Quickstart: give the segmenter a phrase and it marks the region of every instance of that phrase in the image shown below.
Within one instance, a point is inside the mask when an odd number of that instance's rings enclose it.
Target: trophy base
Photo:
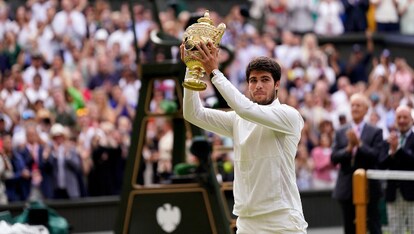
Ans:
[[[207,88],[207,84],[204,82],[198,79],[193,79],[189,78],[191,79],[187,79],[182,83],[183,87],[194,91],[203,91]]]

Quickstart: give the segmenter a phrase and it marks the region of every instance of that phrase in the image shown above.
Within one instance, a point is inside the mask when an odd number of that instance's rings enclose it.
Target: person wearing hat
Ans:
[[[95,36],[94,37],[96,41],[102,41],[106,42],[106,41],[108,38],[108,31],[107,33],[106,29],[100,28],[102,29],[98,29],[95,33]]]
[[[97,55],[105,55],[107,52],[107,40],[109,36],[109,35],[106,29],[102,28],[96,31],[93,38],[94,40],[94,44],[92,40],[87,42],[88,43],[90,43],[87,45],[93,45],[94,50],[95,50]]]
[[[67,128],[57,122],[51,126],[50,134],[52,139],[46,150],[45,157],[50,157],[52,161],[54,178],[53,184],[54,188],[54,198],[59,199],[76,198],[81,196],[81,192],[79,180],[79,176],[82,171],[81,159],[74,145],[71,144],[68,140],[69,133]]]

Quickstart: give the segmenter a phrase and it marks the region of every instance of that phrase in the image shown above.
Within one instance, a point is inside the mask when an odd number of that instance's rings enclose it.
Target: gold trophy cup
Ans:
[[[226,28],[226,26],[224,23],[220,23],[217,27],[214,26],[208,10],[206,10],[203,17],[199,18],[196,23],[189,26],[184,33],[183,38],[183,42],[185,47],[184,54],[184,62],[188,68],[191,76],[184,79],[183,86],[188,89],[196,91],[201,91],[206,90],[207,84],[200,79],[205,75],[205,71],[201,63],[190,56],[192,54],[200,57],[200,54],[195,46],[201,42],[206,43],[210,41],[216,46],[218,46]]]

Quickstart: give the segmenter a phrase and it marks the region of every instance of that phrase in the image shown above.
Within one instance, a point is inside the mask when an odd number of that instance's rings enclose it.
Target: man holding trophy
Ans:
[[[221,26],[215,29],[207,13],[198,22],[190,26],[184,35],[183,43],[180,47],[181,58],[188,67],[184,81],[184,97],[183,106],[185,119],[195,125],[208,131],[233,138],[234,147],[234,186],[233,190],[235,202],[233,212],[237,217],[237,234],[266,233],[306,233],[307,224],[304,218],[300,196],[296,183],[295,168],[295,156],[304,123],[303,119],[297,110],[278,101],[277,94],[280,84],[281,68],[273,59],[265,57],[259,57],[252,60],[246,69],[246,80],[248,84],[248,97],[238,91],[218,69],[218,45],[225,28]],[[203,90],[200,74],[210,77],[211,81],[233,110],[227,112],[203,107],[198,91]],[[208,36],[208,29],[219,31],[218,35],[213,33]],[[193,88],[194,83],[200,84]]]

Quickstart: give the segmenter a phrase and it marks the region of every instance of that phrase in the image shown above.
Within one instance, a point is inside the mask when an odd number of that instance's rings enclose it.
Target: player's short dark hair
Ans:
[[[273,80],[276,82],[280,80],[281,76],[281,68],[279,64],[273,59],[268,57],[262,56],[254,59],[249,63],[246,69],[246,81],[249,82],[249,77],[251,72],[254,71],[262,71],[269,72],[272,76]]]

